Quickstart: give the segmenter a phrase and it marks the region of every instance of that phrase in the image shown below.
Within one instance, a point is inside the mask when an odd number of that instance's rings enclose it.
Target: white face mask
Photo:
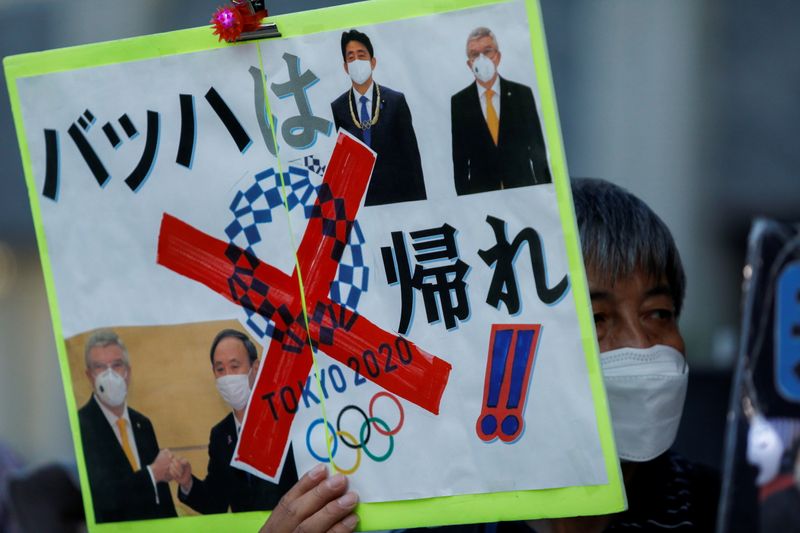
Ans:
[[[246,374],[230,374],[216,378],[216,386],[222,398],[233,410],[238,411],[244,409],[249,398],[250,392],[250,387],[249,378],[251,371]]]
[[[656,345],[646,349],[624,348],[601,353],[600,357],[619,459],[638,462],[648,461],[665,452],[673,443],[680,423],[688,380],[688,368],[684,356],[674,348],[662,345]]]
[[[783,442],[777,432],[769,422],[762,415],[757,415],[752,418],[748,433],[746,458],[750,464],[758,467],[759,471],[756,481],[757,486],[762,486],[776,477],[779,471],[784,450]]]
[[[127,393],[127,384],[123,376],[121,376],[110,368],[108,368],[95,378],[95,391],[98,397],[107,405],[111,407],[118,407],[124,404]]]
[[[366,82],[372,74],[372,69],[371,62],[367,60],[354,60],[354,61],[347,63],[348,67],[348,72],[353,82],[360,85]]]
[[[475,76],[478,80],[485,83],[491,80],[497,71],[494,62],[481,53],[477,58],[473,60],[471,69]]]

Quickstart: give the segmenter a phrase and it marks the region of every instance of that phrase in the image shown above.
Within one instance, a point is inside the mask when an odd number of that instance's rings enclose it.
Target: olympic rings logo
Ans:
[[[327,421],[328,437],[331,442],[331,457],[335,458],[339,449],[339,443],[356,451],[356,457],[353,466],[349,468],[342,468],[333,460],[332,464],[336,471],[346,475],[354,474],[361,465],[362,453],[376,462],[384,462],[392,455],[394,448],[394,436],[402,429],[404,422],[404,410],[399,400],[389,392],[381,391],[373,396],[369,403],[368,414],[361,408],[353,404],[345,406],[338,414],[335,428]],[[375,401],[381,397],[385,397],[391,400],[397,407],[399,414],[399,420],[394,428],[390,428],[387,422],[374,414]],[[312,457],[321,462],[326,463],[331,462],[330,458],[315,451],[312,445],[312,434],[319,427],[324,431],[323,424],[327,423],[321,418],[317,418],[309,425],[306,435],[306,442],[307,448]],[[343,416],[350,411],[354,411],[362,416],[363,421],[358,432],[358,439],[351,433],[342,428]],[[388,446],[387,451],[380,455],[370,450],[367,446],[375,433],[388,437]]]

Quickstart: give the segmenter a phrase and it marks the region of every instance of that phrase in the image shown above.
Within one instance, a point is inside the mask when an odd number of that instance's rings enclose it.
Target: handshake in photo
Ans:
[[[180,456],[174,454],[168,449],[162,449],[150,466],[154,478],[156,482],[163,482],[176,481],[180,486],[185,495],[190,492],[193,483],[192,478],[192,470],[190,462],[186,459]]]

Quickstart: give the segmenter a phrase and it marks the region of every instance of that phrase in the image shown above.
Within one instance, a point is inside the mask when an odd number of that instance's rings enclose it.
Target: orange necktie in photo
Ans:
[[[119,429],[122,447],[124,452],[130,463],[133,470],[138,471],[138,462],[135,457],[129,442],[125,418],[117,418],[117,425]]]
[[[493,102],[494,91],[492,89],[488,89],[485,93],[486,101],[486,117],[489,130],[495,145],[498,145],[499,127],[499,121]]]

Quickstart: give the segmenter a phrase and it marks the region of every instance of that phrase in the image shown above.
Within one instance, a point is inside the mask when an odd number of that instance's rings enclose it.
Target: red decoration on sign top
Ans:
[[[236,41],[243,32],[248,32],[253,31],[259,28],[261,24],[261,20],[267,16],[267,10],[254,11],[248,1],[244,1],[240,3],[236,3],[218,8],[210,22],[215,28],[213,34],[219,36],[219,40],[224,40],[228,42]]]

